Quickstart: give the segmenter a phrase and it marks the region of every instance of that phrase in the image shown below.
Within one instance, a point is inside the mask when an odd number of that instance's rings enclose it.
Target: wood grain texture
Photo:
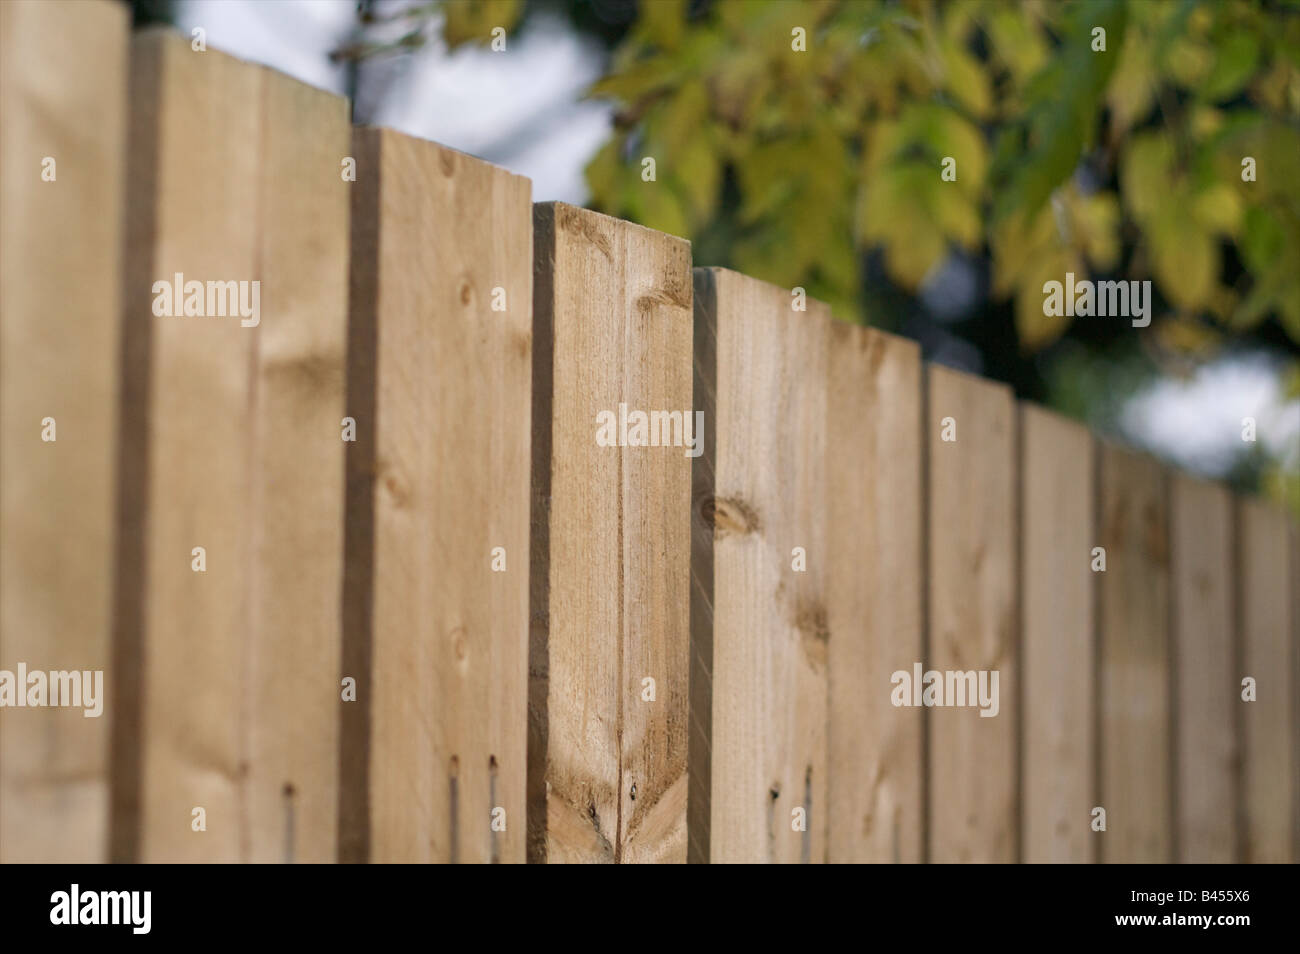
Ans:
[[[1094,587],[1100,574],[1093,572],[1095,477],[1092,439],[1086,427],[1031,405],[1021,404],[1021,476],[1020,565],[1022,709],[1022,859],[1031,863],[1076,863],[1093,861],[1099,833],[1091,831],[1091,812],[1096,803],[1094,756],[1095,716]]]
[[[1292,654],[1295,605],[1290,596],[1293,574],[1287,512],[1259,500],[1243,500],[1238,503],[1240,606],[1242,668],[1239,678],[1252,677],[1256,684],[1256,701],[1242,704],[1242,765],[1244,804],[1243,861],[1253,863],[1294,863],[1293,808],[1297,794],[1294,788],[1297,756],[1300,746],[1293,709],[1297,692]]]
[[[195,53],[184,36],[151,29],[133,39],[131,134],[124,328],[118,602],[114,647],[114,687],[123,703],[113,724],[113,857],[121,861],[330,861],[336,858],[341,574],[344,447],[340,430],[345,366],[348,191],[338,172],[351,130],[344,100],[213,51]],[[203,311],[216,308],[211,283],[250,283],[236,293],[245,307],[256,282],[256,315],[222,309],[205,315],[155,313],[157,282],[172,284],[177,276],[207,285]],[[205,569],[195,570],[195,547],[204,547]],[[195,808],[203,809],[203,830],[193,828]]]
[[[525,829],[529,462],[532,265],[530,181],[447,148],[387,130],[362,128],[353,133],[360,191],[354,194],[352,296],[348,408],[357,421],[359,441],[349,449],[347,567],[344,672],[357,678],[359,702],[345,708],[340,848],[343,861],[523,862]],[[503,548],[503,570],[492,570],[495,547]],[[500,808],[504,830],[493,830],[493,810]]]
[[[109,728],[116,700],[109,690],[120,319],[119,307],[126,103],[127,11],[117,4],[19,1],[0,4],[0,669],[13,673],[21,662],[31,670],[100,671],[102,715],[86,719],[81,708],[0,708],[0,862],[99,862],[107,859]],[[56,441],[42,441],[43,418],[54,418]],[[42,180],[44,158],[54,159],[54,181]]]
[[[827,610],[826,481],[827,371],[830,312],[825,304],[809,301],[807,314],[792,310],[790,291],[722,269],[708,269],[699,280],[696,320],[713,333],[712,380],[715,401],[715,452],[713,497],[699,512],[713,526],[712,740],[710,850],[712,862],[822,862],[826,860],[827,800]]]
[[[1173,477],[1171,488],[1171,520],[1176,732],[1175,761],[1176,852],[1178,862],[1229,863],[1238,860],[1238,753],[1236,722],[1240,702],[1233,611],[1233,511],[1230,493],[1223,487],[1179,474]]]
[[[1016,709],[1018,665],[1015,653],[1016,582],[1015,575],[1015,407],[1009,388],[938,366],[928,367],[928,588],[929,640],[926,670],[968,672],[999,671],[999,714],[984,718],[975,707],[940,707],[927,711],[929,780],[928,859],[935,862],[1008,862],[1016,860]],[[957,440],[941,441],[944,417],[954,419]]]
[[[549,203],[535,207],[536,231],[532,582],[529,713],[529,860],[599,862],[686,861],[690,505],[691,459],[681,446],[599,446],[595,434],[600,411],[678,411],[688,415],[692,405],[690,244],[680,239],[569,206]],[[643,699],[643,679],[654,679],[655,700]]]
[[[123,567],[140,565],[143,575],[122,599],[139,605],[124,618],[139,620],[139,632],[124,638],[134,651],[118,655],[116,666],[138,669],[139,723],[117,722],[114,772],[127,773],[132,762],[116,757],[121,748],[139,748],[139,779],[114,779],[136,791],[136,799],[119,801],[114,821],[126,843],[114,854],[146,861],[238,861],[241,857],[242,785],[247,766],[243,735],[244,645],[250,612],[252,375],[258,331],[232,318],[154,316],[152,283],[182,274],[186,282],[257,280],[257,219],[263,71],[214,51],[196,55],[185,37],[153,30],[134,36],[132,50],[132,156],[130,166],[125,336],[148,338],[149,356],[143,365],[132,340],[127,345],[127,376],[147,382],[142,401],[128,392],[123,413],[123,455],[144,459],[145,485],[124,485],[123,494],[141,494],[140,522],[124,528],[124,539],[138,535],[140,552],[122,556]],[[195,547],[206,549],[206,572],[191,569]],[[195,808],[204,809],[206,831],[191,830]]]
[[[263,79],[259,261],[262,315],[256,331],[252,472],[253,516],[250,612],[245,648],[247,771],[243,796],[246,819],[241,857],[254,862],[333,862],[337,856],[341,623],[339,613],[342,575],[345,444],[342,439],[347,321],[349,183],[340,174],[341,157],[349,154],[351,128],[347,101],[267,70]]]
[[[833,863],[886,862],[916,863],[922,858],[922,711],[892,705],[890,676],[922,659],[922,443],[920,351],[915,343],[867,328],[832,321],[830,340],[826,477],[829,668],[828,860]]]
[[[1100,802],[1107,812],[1107,831],[1100,834],[1100,861],[1119,863],[1166,863],[1173,860],[1172,748],[1169,511],[1167,473],[1155,460],[1107,444],[1100,448],[1099,477],[1100,544],[1107,552],[1107,571],[1098,578],[1100,739],[1098,745]]]

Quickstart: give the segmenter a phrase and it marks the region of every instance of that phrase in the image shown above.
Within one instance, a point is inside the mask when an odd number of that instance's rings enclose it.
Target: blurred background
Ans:
[[[206,44],[354,99],[354,122],[386,125],[471,153],[532,178],[535,198],[583,205],[691,239],[697,264],[722,265],[822,298],[844,319],[878,326],[921,342],[925,358],[1006,382],[1018,393],[1187,470],[1283,501],[1300,516],[1300,0],[951,0],[433,0],[133,0],[134,20],[205,31]],[[1152,322],[1140,329],[1124,318],[1044,316],[1044,281],[1076,278],[1153,281]],[[945,156],[958,158],[955,182],[939,178]],[[642,181],[642,158],[656,158],[656,183]],[[1242,440],[1245,417],[1257,421],[1257,440]],[[1245,158],[1253,159],[1254,181],[1242,181]]]

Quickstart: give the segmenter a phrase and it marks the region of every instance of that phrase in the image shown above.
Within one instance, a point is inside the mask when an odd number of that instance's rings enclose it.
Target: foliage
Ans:
[[[1156,329],[1170,344],[1194,349],[1273,319],[1300,342],[1300,7],[1293,3],[1114,0],[1083,2],[718,2],[693,16],[685,0],[643,3],[639,20],[615,52],[611,70],[590,92],[619,104],[615,134],[586,169],[596,206],[718,248],[734,267],[785,286],[803,285],[847,316],[863,317],[859,253],[879,249],[891,281],[914,293],[954,249],[990,256],[993,295],[1012,300],[1021,348],[1038,350],[1062,335],[1071,319],[1044,317],[1042,284],[1072,271],[1078,276],[1152,278],[1165,308]],[[658,182],[641,180],[641,156],[656,157]],[[939,169],[945,156],[956,159],[957,180],[942,181]],[[1257,182],[1242,182],[1242,158],[1256,160]],[[792,50],[794,28],[806,30],[807,52]],[[1105,29],[1105,51],[1092,49],[1097,27]]]

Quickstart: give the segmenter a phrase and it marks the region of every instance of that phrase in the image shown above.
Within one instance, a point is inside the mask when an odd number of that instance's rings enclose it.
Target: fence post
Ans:
[[[1093,861],[1098,837],[1091,827],[1092,811],[1096,806],[1095,731],[1096,726],[1094,588],[1101,574],[1095,548],[1095,472],[1092,437],[1084,426],[1028,404],[1021,404],[1021,482],[1020,561],[1022,717],[1022,860],[1032,863]]]
[[[827,641],[826,450],[829,307],[809,300],[806,314],[795,310],[791,292],[724,269],[696,271],[696,340],[705,346],[696,356],[697,393],[713,391],[715,440],[712,491],[697,501],[696,518],[711,523],[713,592],[711,693],[692,700],[692,707],[711,707],[710,856],[714,862],[822,862],[826,860],[827,801]]]
[[[532,277],[531,182],[454,150],[383,129],[358,128],[352,141],[358,176],[354,195],[348,414],[356,420],[358,442],[349,445],[344,675],[356,680],[357,702],[344,705],[340,850],[343,861],[520,862],[524,859],[525,811],[530,386]]]
[[[100,672],[99,717],[85,718],[82,708],[0,708],[0,862],[101,862],[107,857],[109,729],[118,701],[109,688],[120,331],[120,303],[128,12],[116,3],[0,2],[0,669],[15,674],[20,663],[32,671]]]
[[[927,712],[929,785],[928,860],[936,862],[1011,862],[1017,859],[1016,760],[1019,684],[1016,638],[1016,497],[1015,408],[1010,388],[932,364],[928,369],[928,645],[925,668],[939,672],[997,671],[999,683],[997,716],[985,717],[975,708],[934,707]]]
[[[686,840],[691,458],[681,428],[667,447],[655,420],[638,432],[633,414],[671,411],[696,436],[691,408],[691,280],[688,242],[558,202],[535,206],[535,254],[532,566],[529,711],[529,861],[686,861]],[[661,446],[635,446],[648,437]]]
[[[922,710],[893,706],[891,676],[900,670],[909,673],[922,658],[923,579],[922,554],[922,469],[921,368],[919,347],[913,342],[863,327],[832,321],[830,340],[826,477],[829,664],[828,860],[833,863],[919,862],[923,852],[922,783]]]

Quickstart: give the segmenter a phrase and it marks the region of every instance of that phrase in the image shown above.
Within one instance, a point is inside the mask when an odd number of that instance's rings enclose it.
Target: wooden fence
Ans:
[[[1082,426],[1016,401],[1007,387],[922,362],[915,343],[833,320],[827,307],[726,269],[694,268],[688,242],[560,203],[532,205],[529,181],[446,148],[387,130],[350,127],[347,102],[162,31],[130,36],[123,6],[21,1],[0,4],[0,678],[25,670],[104,671],[103,715],[17,704],[17,675],[0,715],[0,860],[556,862],[1296,861],[1300,810],[1300,541],[1281,512],[1094,439]],[[187,282],[259,282],[260,312],[216,317],[158,314],[160,287]],[[928,707],[892,677],[926,670],[997,673],[996,708]],[[656,414],[637,441],[638,412]]]

